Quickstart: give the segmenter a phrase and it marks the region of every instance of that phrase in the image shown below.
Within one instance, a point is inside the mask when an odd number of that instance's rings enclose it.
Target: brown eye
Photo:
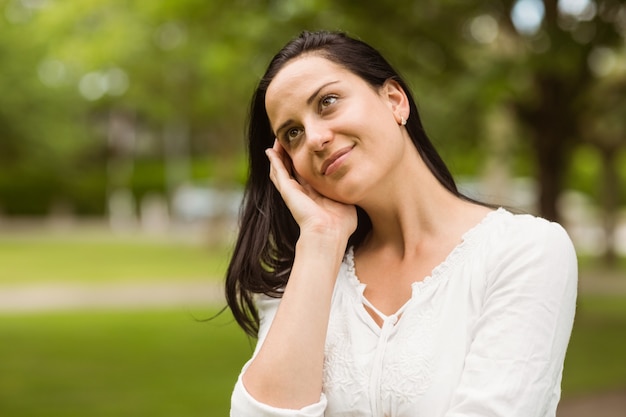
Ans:
[[[322,109],[328,107],[333,104],[337,101],[337,97],[333,95],[329,95],[322,97],[322,99],[320,101],[320,106]]]
[[[290,142],[298,138],[301,132],[301,129],[297,128],[292,128],[286,131],[286,138],[288,142]]]

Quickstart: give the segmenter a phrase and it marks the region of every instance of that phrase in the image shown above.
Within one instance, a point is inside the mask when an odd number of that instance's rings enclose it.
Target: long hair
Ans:
[[[265,108],[265,97],[269,85],[279,71],[290,61],[306,53],[315,53],[345,68],[358,76],[375,88],[382,86],[388,80],[394,80],[404,89],[410,104],[410,116],[405,126],[422,159],[441,184],[453,194],[461,197],[451,174],[424,131],[415,102],[407,84],[377,50],[362,41],[350,37],[343,33],[322,31],[318,32],[304,32],[284,46],[272,59],[252,98],[249,116],[247,137],[248,143],[249,172],[239,219],[239,232],[227,273],[225,290],[227,303],[239,325],[251,336],[256,336],[259,324],[259,317],[254,305],[254,294],[264,294],[274,297],[280,297],[288,279],[294,259],[295,247],[299,234],[299,228],[279,193],[269,178],[269,162],[264,151],[273,145],[274,137]],[[365,212],[357,206],[358,224],[356,230],[349,240],[349,245],[358,246],[371,229],[371,223]]]

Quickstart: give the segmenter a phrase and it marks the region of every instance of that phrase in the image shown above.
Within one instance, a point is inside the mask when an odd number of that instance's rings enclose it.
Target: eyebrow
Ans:
[[[339,82],[339,80],[335,80],[337,81],[331,81],[326,83],[322,85],[312,93],[306,101],[307,105],[311,104],[315,98],[320,92],[322,90],[328,86]],[[276,131],[274,136],[278,137],[280,132],[293,122],[293,119],[289,119],[280,125],[280,126]]]

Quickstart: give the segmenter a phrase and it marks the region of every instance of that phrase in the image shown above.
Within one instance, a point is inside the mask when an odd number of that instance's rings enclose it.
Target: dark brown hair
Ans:
[[[248,140],[249,174],[240,213],[239,233],[227,273],[225,290],[227,302],[237,322],[250,335],[254,336],[258,333],[259,317],[254,305],[254,294],[264,294],[279,298],[288,279],[294,258],[295,245],[299,235],[299,228],[269,177],[269,162],[264,151],[273,145],[274,137],[265,108],[265,96],[269,85],[276,75],[289,61],[306,53],[315,53],[353,72],[375,88],[382,86],[389,79],[395,80],[404,89],[410,104],[410,117],[407,122],[406,129],[424,161],[441,184],[455,195],[462,197],[458,191],[451,174],[424,131],[415,102],[407,85],[377,50],[362,41],[350,37],[343,33],[321,31],[317,32],[304,32],[284,46],[272,59],[252,98],[248,124]],[[371,223],[365,212],[357,207],[358,225],[348,244],[358,246],[371,229]]]

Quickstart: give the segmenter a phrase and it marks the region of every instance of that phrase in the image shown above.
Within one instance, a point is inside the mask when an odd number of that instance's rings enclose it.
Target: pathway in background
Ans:
[[[0,286],[0,312],[18,312],[96,308],[137,308],[153,306],[200,305],[223,306],[225,301],[220,279],[207,279],[206,281],[180,282],[173,280],[165,282],[117,283],[79,284],[57,283]],[[579,283],[580,292],[587,294],[626,294],[626,277],[617,272],[597,271],[581,275]]]
[[[590,394],[573,398],[564,398],[559,405],[556,417],[624,417],[626,414],[626,390],[613,391],[595,394]]]
[[[132,308],[182,306],[222,306],[225,302],[221,285],[214,280],[206,282],[147,282],[137,283],[77,284],[57,283],[6,286],[0,287],[0,313],[12,313],[58,310],[105,308]]]

